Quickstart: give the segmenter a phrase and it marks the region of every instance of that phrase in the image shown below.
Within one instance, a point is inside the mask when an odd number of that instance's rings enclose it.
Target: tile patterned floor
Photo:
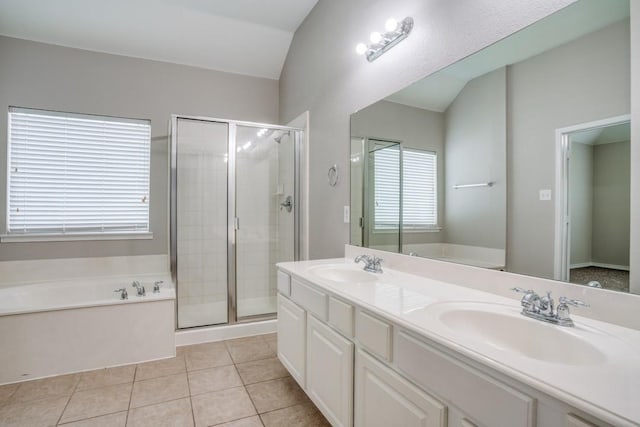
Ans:
[[[179,348],[175,358],[152,362],[55,377],[16,384],[0,386],[0,426],[45,427],[60,425],[71,427],[113,427],[146,426],[197,427],[220,426],[232,427],[285,426],[330,426],[276,358],[276,334],[269,334],[214,343],[208,343]]]

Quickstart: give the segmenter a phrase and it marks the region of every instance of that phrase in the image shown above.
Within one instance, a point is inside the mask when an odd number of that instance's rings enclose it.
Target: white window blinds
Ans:
[[[425,229],[437,227],[437,155],[433,152],[421,150],[404,148],[402,152],[402,169],[403,173],[402,186],[402,208],[403,228],[414,229]],[[400,205],[400,152],[398,148],[391,147],[374,151],[374,186],[375,208],[375,229],[398,229]]]
[[[25,234],[53,234],[139,232],[149,232],[150,121],[35,110],[11,107],[9,113],[7,208],[7,233],[12,235]]]

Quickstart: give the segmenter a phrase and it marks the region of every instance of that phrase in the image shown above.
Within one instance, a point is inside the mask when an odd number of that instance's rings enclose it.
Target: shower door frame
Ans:
[[[250,127],[259,129],[264,128],[285,131],[291,131],[294,139],[293,143],[294,155],[294,189],[293,193],[294,207],[294,261],[300,260],[300,211],[301,189],[300,180],[301,174],[300,167],[304,149],[303,138],[304,130],[300,128],[263,123],[224,119],[201,116],[180,115],[172,114],[169,124],[170,149],[169,156],[170,175],[169,220],[169,244],[171,277],[175,285],[176,295],[175,315],[176,323],[176,330],[182,330],[206,327],[223,326],[241,323],[272,319],[276,318],[276,313],[270,313],[237,318],[236,235],[238,223],[236,213],[236,139],[238,126]],[[177,124],[179,119],[228,124],[227,139],[227,287],[227,322],[225,323],[178,328],[178,304],[179,290],[178,286],[177,221]]]

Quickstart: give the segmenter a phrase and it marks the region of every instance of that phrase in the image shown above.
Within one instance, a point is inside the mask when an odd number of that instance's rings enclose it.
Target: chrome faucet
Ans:
[[[367,255],[360,255],[355,258],[354,262],[357,263],[364,260],[365,264],[364,270],[369,272],[376,273],[383,273],[381,266],[382,259],[375,256],[371,257]]]
[[[114,290],[114,292],[120,292],[120,298],[121,300],[125,300],[128,299],[128,294],[126,288],[122,288]]]
[[[165,282],[161,281],[156,281],[155,283],[154,281],[153,293],[160,293],[160,285]]]
[[[557,309],[555,307],[555,302],[551,296],[551,292],[547,292],[546,296],[540,297],[535,291],[522,289],[523,288],[511,288],[513,291],[526,294],[521,298],[522,314],[535,319],[562,326],[575,326],[570,316],[569,304],[576,307],[589,307],[589,304],[579,300],[560,297]]]
[[[132,283],[132,287],[136,288],[137,292],[137,296],[146,296],[146,291],[144,287],[144,286],[141,285],[139,281],[135,281]]]

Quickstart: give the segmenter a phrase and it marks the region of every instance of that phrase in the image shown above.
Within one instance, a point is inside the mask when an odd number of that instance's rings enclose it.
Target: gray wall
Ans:
[[[620,266],[629,266],[630,220],[630,163],[629,159],[630,147],[630,141],[593,146],[593,153],[593,261],[597,263],[610,264]]]
[[[632,101],[631,106],[631,134],[630,161],[631,165],[630,194],[630,217],[634,219],[640,218],[640,166],[640,145],[639,141],[640,135],[640,2],[630,1],[630,18],[631,28],[630,32],[631,60],[631,89],[630,93]],[[635,277],[640,277],[635,271],[640,271],[640,221],[632,220],[630,224],[630,291],[640,294],[640,281]]]
[[[572,141],[571,148],[571,161],[569,181],[570,225],[570,265],[583,264],[588,264],[592,262],[593,193],[593,146]]]
[[[183,114],[276,123],[278,119],[278,81],[237,75],[184,66],[80,50],[9,38],[0,37],[0,111],[7,111],[8,105],[76,112],[151,119],[152,128],[151,187],[150,225],[154,235],[154,240],[83,242],[7,243],[0,244],[0,260],[38,259],[71,257],[164,254],[168,252],[168,209],[167,124],[171,114]],[[6,152],[7,114],[0,114],[0,177],[6,177]],[[0,188],[0,233],[4,232],[6,222],[5,215],[6,191],[4,183]]]
[[[445,154],[445,204],[444,239],[446,243],[505,249],[506,239],[506,81],[506,69],[504,67],[469,81],[447,110],[445,116],[446,129]],[[492,187],[453,189],[455,184],[470,184],[482,182],[495,182]]]
[[[382,100],[356,113],[351,116],[351,135],[371,137],[402,142],[403,147],[435,151],[438,156],[438,217],[441,225],[443,221],[444,211],[444,198],[443,194],[444,184],[443,174],[444,166],[444,114]],[[404,232],[403,243],[433,243],[442,241],[442,232]],[[396,233],[371,233],[369,243],[370,248],[377,245],[390,245],[399,240]]]
[[[284,123],[306,110],[310,110],[310,258],[341,256],[349,236],[349,226],[343,222],[343,206],[349,204],[349,181],[343,180],[335,187],[330,187],[326,180],[327,168],[336,163],[342,171],[348,170],[349,154],[349,118],[350,114],[552,13],[573,2],[572,0],[506,0],[446,1],[402,0],[392,2],[383,0],[364,0],[342,1],[320,0],[295,34],[280,78],[280,120]],[[400,19],[411,15],[415,21],[414,30],[408,38],[371,64],[353,52],[358,41],[365,41],[371,31],[381,31],[389,15]]]
[[[554,201],[539,201],[538,196],[539,189],[555,189],[555,129],[630,113],[629,27],[628,23],[619,23],[509,67],[507,75],[508,86],[507,91],[509,109],[508,128],[508,210],[507,271],[552,279],[554,271],[554,234],[555,212]]]

